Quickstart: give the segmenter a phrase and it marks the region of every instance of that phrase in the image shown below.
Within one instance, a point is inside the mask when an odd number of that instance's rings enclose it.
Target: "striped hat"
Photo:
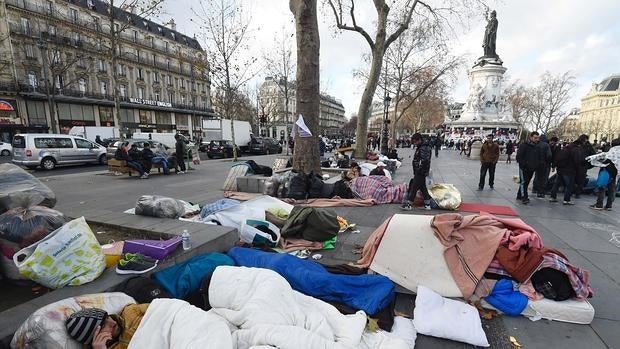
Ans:
[[[69,316],[66,321],[66,327],[69,335],[78,342],[84,344],[91,344],[97,326],[102,326],[108,314],[104,310],[93,308],[91,309],[84,309],[76,312]]]

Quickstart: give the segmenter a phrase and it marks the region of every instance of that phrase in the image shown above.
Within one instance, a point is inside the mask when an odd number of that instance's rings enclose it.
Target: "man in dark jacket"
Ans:
[[[555,162],[557,169],[557,174],[555,182],[551,191],[550,202],[557,202],[557,193],[560,186],[564,186],[564,194],[563,205],[574,205],[571,198],[575,182],[575,178],[579,170],[582,159],[581,148],[580,150],[581,143],[579,139],[565,147],[556,156]]]
[[[417,133],[412,136],[412,142],[416,147],[412,163],[413,167],[413,177],[410,181],[407,196],[401,207],[404,210],[412,210],[411,202],[413,202],[419,189],[421,191],[424,199],[424,210],[430,210],[431,208],[430,203],[431,197],[426,186],[426,178],[429,174],[430,170],[432,152],[430,147],[422,138],[421,134]]]
[[[141,154],[137,147],[136,143],[132,144],[130,149],[126,152],[119,147],[119,149],[115,154],[115,158],[121,160],[125,160],[127,165],[128,166],[136,170],[139,174],[142,179],[148,178],[148,176],[145,172],[144,168],[140,161],[141,159]],[[123,146],[127,146],[124,143]]]
[[[589,140],[589,136],[582,134],[578,139],[580,143],[580,148],[582,157],[581,161],[579,165],[580,166],[575,178],[575,198],[580,198],[584,186],[586,181],[587,175],[587,171],[592,167],[589,162],[584,159],[587,157],[596,154],[596,152],[593,147]]]
[[[443,142],[441,137],[438,133],[435,139],[434,146],[435,153],[435,157],[438,158],[439,151]]]
[[[534,184],[534,190],[537,194],[537,198],[544,198],[546,193],[545,193],[552,161],[552,153],[551,148],[549,144],[545,135],[541,135],[539,143],[536,145],[539,149],[540,163],[535,173]]]
[[[185,162],[186,146],[182,136],[180,134],[176,134],[175,137],[176,142],[175,145],[175,154],[180,169],[181,170],[176,173],[184,174],[186,170]]]
[[[561,144],[560,146],[558,137],[555,137],[555,136],[550,138],[549,144],[551,149],[551,168],[554,172],[556,168],[556,159],[558,154],[561,149]]]
[[[142,150],[140,155],[142,164],[143,164],[146,173],[150,174],[150,170],[152,169],[152,159],[156,156],[150,148],[150,143],[146,142],[145,141],[143,150]]]
[[[540,134],[535,131],[530,133],[527,141],[521,144],[518,148],[516,158],[518,165],[519,163],[520,179],[520,185],[516,200],[522,200],[522,204],[528,204],[530,201],[528,195],[528,188],[534,174],[540,165],[540,155],[538,145]]]
[[[480,160],[481,164],[478,191],[484,190],[483,189],[487,171],[489,172],[489,186],[492,190],[494,187],[494,181],[496,165],[499,159],[500,151],[499,146],[493,140],[493,135],[487,135],[486,140],[483,144],[480,150]]]

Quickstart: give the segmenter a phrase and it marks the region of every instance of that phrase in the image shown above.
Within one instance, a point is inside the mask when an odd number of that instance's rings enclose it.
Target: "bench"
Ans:
[[[136,170],[128,166],[125,160],[119,160],[112,158],[108,160],[108,171],[113,172],[126,173],[130,176],[132,176],[132,173],[139,174]],[[159,164],[152,163],[152,169],[157,169],[157,173],[162,173],[162,166]],[[173,168],[168,168],[171,170]]]

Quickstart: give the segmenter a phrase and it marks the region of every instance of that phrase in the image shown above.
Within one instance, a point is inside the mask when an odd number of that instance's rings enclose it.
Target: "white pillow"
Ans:
[[[418,333],[430,336],[448,339],[467,343],[475,346],[490,347],[485,333],[482,328],[481,321],[477,309],[472,306],[465,303],[450,299],[444,298],[425,286],[419,285],[417,289],[417,294],[415,304],[413,324]]]

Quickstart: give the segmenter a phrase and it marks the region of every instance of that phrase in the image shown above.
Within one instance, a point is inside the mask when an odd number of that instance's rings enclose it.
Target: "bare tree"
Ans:
[[[569,71],[562,74],[553,75],[549,72],[545,72],[541,77],[538,85],[528,89],[528,94],[526,108],[527,121],[532,130],[536,130],[545,134],[556,128],[567,114],[565,109],[572,96],[571,94],[575,86],[575,78]]]
[[[202,25],[203,37],[206,42],[209,52],[208,58],[210,63],[214,85],[223,91],[224,97],[222,109],[224,118],[230,120],[232,141],[235,145],[234,121],[236,117],[234,113],[235,103],[235,97],[255,75],[255,65],[258,60],[254,57],[246,57],[244,52],[247,48],[247,42],[249,38],[250,17],[245,15],[240,0],[201,0],[199,8],[192,10]],[[237,147],[233,147],[233,160],[237,161]]]
[[[529,104],[529,100],[530,96],[526,87],[520,81],[516,80],[508,85],[505,92],[507,97],[507,101],[511,104],[512,108],[512,116],[515,121],[520,124],[519,135],[519,139],[525,128],[529,127],[528,115],[526,106]]]
[[[381,74],[384,55],[389,46],[399,38],[409,27],[416,14],[415,19],[431,19],[449,26],[450,24],[447,18],[443,17],[442,13],[453,15],[459,12],[453,7],[459,0],[447,0],[436,6],[417,0],[407,0],[400,2],[392,2],[395,8],[394,15],[389,17],[391,10],[387,0],[373,0],[374,7],[377,15],[374,31],[374,38],[366,29],[359,25],[357,21],[354,0],[326,0],[335,17],[337,29],[356,32],[364,38],[371,50],[371,61],[368,78],[360,103],[358,111],[358,123],[356,139],[356,153],[365,153],[367,133],[367,125],[372,106],[372,102]],[[467,1],[460,1],[469,4],[470,8],[479,1]],[[391,33],[387,32],[391,29]]]
[[[348,121],[345,124],[342,129],[342,134],[349,137],[354,136],[357,125],[357,121],[358,119],[357,115],[352,115]]]
[[[320,40],[317,16],[317,0],[289,0],[289,7],[295,18],[297,48],[296,97],[296,113],[303,116],[306,124],[312,133],[312,137],[300,137],[299,132],[296,132],[293,162],[294,169],[308,174],[312,172],[319,173],[321,169],[320,164],[318,134],[319,130],[320,92]]]
[[[288,126],[290,121],[289,116],[289,109],[290,99],[294,93],[294,87],[292,83],[294,79],[296,66],[295,65],[291,38],[295,35],[287,32],[283,27],[281,34],[281,38],[275,40],[275,50],[270,51],[271,53],[264,55],[267,71],[275,80],[278,87],[284,98],[284,106],[283,115],[280,115],[280,120],[285,126],[285,140],[288,144]],[[286,155],[289,155],[289,147],[286,145]]]

